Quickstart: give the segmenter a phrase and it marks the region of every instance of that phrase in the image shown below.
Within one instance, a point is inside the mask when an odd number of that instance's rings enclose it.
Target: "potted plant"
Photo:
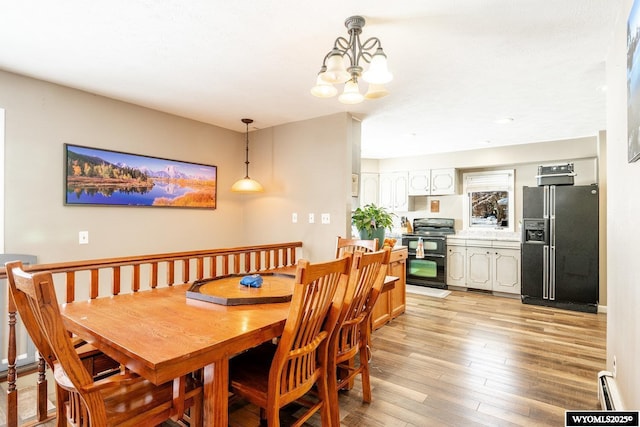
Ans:
[[[358,231],[361,239],[369,239],[377,238],[379,242],[379,247],[382,247],[385,235],[385,229],[391,230],[394,214],[389,212],[383,207],[376,206],[375,204],[368,204],[363,207],[358,207],[352,214],[352,223]]]

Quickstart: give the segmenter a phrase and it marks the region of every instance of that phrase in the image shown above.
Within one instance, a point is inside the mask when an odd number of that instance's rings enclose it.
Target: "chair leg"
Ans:
[[[365,344],[360,346],[359,353],[360,367],[359,367],[361,378],[363,397],[363,402],[370,403],[372,399],[369,370],[368,351],[366,340],[363,340],[361,344]]]
[[[324,406],[328,406],[331,412],[331,425],[336,426],[340,426],[339,401],[338,393],[339,395],[337,376],[337,364],[334,359],[333,363],[328,363],[326,379],[327,377],[327,386],[328,398]]]
[[[340,425],[339,418],[339,408],[337,400],[337,389],[329,390],[326,376],[323,376],[317,380],[318,396],[322,402],[321,411],[321,426],[332,426],[336,427]],[[332,402],[331,396],[334,395],[336,396],[335,402]]]
[[[261,417],[262,419],[263,409],[266,416],[267,422],[268,427],[280,427],[279,410],[281,409],[275,405],[269,405],[269,408],[261,408]]]

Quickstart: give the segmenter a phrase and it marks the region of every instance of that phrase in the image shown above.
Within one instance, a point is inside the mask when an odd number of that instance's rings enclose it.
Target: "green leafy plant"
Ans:
[[[395,214],[389,212],[383,207],[376,206],[375,204],[368,204],[361,208],[359,206],[352,214],[352,223],[361,234],[366,233],[366,237],[372,238],[377,230],[391,229],[393,222],[393,218]]]

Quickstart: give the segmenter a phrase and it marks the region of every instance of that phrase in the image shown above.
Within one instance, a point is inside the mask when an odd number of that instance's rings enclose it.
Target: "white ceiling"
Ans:
[[[239,131],[244,131],[243,117],[253,118],[256,129],[347,111],[363,119],[363,158],[382,158],[508,145],[594,135],[606,125],[605,59],[614,21],[620,0],[329,0],[314,2],[295,0],[59,0],[0,0],[0,68]],[[309,94],[322,61],[337,36],[347,36],[343,21],[354,14],[366,17],[362,38],[379,37],[395,79],[387,85],[390,96],[346,107],[335,99],[318,99]],[[496,118],[513,117],[511,124],[496,124]]]

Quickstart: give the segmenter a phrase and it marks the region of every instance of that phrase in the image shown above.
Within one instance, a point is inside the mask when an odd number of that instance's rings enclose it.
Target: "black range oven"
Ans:
[[[416,218],[413,222],[413,233],[402,235],[402,245],[408,247],[408,256],[406,266],[406,282],[409,284],[446,289],[446,236],[455,233],[453,219],[437,218]],[[422,250],[418,249],[422,244]]]

